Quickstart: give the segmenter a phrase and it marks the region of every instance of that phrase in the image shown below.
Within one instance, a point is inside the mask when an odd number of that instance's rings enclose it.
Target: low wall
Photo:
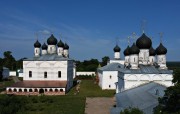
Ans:
[[[76,72],[76,74],[77,76],[82,75],[95,75],[95,72]]]

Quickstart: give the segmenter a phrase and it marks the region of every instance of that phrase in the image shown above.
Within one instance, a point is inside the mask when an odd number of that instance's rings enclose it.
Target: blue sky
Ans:
[[[36,39],[35,33],[38,33],[38,38],[42,45],[50,35],[52,32],[58,40],[60,37],[63,41],[68,43],[70,47],[70,57],[76,60],[82,60],[96,58],[100,60],[104,56],[108,56],[113,59],[113,49],[116,43],[116,39],[118,36],[118,43],[121,48],[121,58],[123,58],[123,50],[128,46],[127,37],[132,36],[132,32],[135,32],[137,39],[142,33],[142,21],[145,20],[145,33],[152,38],[154,49],[158,46],[160,41],[159,32],[163,32],[163,44],[168,49],[167,58],[168,61],[180,61],[180,37],[180,17],[179,13],[180,9],[180,0],[109,0],[40,0],[0,0],[0,56],[2,57],[4,51],[10,50],[17,59],[25,57],[33,57],[34,49],[33,45]],[[134,41],[131,38],[131,43]]]

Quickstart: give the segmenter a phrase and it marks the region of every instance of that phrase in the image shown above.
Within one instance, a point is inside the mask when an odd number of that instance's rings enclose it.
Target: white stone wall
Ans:
[[[48,54],[50,54],[57,53],[56,49],[56,45],[48,45]]]
[[[114,55],[115,60],[116,59],[120,59],[120,52],[115,52]]]
[[[125,56],[125,63],[123,64],[128,65],[129,63],[130,56],[129,58],[129,56]]]
[[[149,56],[149,62],[152,66],[154,62],[156,62],[155,56]]]
[[[157,62],[161,69],[167,69],[166,64],[166,55],[157,55]]]
[[[23,61],[23,68],[24,72],[23,74],[24,80],[67,80],[67,61]],[[61,71],[61,78],[58,78],[58,71]],[[32,77],[29,77],[29,71],[32,71]],[[47,78],[44,78],[44,72],[47,72]]]
[[[98,72],[99,84],[99,85],[102,89],[103,77],[103,72]]]
[[[137,69],[138,67],[138,62],[139,62],[138,58],[139,60],[138,55],[134,54],[132,55],[130,55],[130,59],[129,59],[131,66],[132,69]]]
[[[42,55],[46,55],[47,54],[47,50],[42,50]]]
[[[41,52],[40,48],[34,48],[34,54],[36,57],[40,56]]]
[[[57,51],[58,55],[62,56],[64,53],[64,51],[62,47],[58,47]]]
[[[69,50],[65,49],[64,52],[64,56],[68,58],[69,56]]]
[[[140,49],[139,58],[139,64],[142,64],[147,65],[149,60],[149,49]]]
[[[167,87],[171,86],[174,84],[172,83],[173,75],[171,74],[125,74],[120,76],[124,78],[120,78],[119,76],[118,80],[119,84],[118,82],[118,87],[119,91],[130,89],[141,85],[147,83],[151,82],[152,81],[163,85]]]
[[[77,76],[82,75],[95,75],[95,72],[76,72],[76,74]]]
[[[16,76],[16,71],[10,71],[9,74],[11,76]]]
[[[103,89],[116,89],[116,84],[115,84],[118,80],[118,71],[103,71],[103,74],[101,78],[101,86],[99,86]]]

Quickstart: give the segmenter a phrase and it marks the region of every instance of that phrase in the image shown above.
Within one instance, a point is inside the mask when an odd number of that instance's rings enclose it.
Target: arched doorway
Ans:
[[[41,88],[39,91],[39,94],[43,94],[44,93],[44,89]]]

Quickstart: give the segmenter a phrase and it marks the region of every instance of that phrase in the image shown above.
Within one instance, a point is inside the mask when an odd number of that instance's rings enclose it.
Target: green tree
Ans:
[[[107,64],[107,63],[110,59],[108,56],[104,56],[102,59],[101,67],[102,66],[108,65]]]
[[[16,62],[15,58],[10,54],[13,52],[9,51],[5,51],[4,54],[3,62],[3,66],[4,66],[10,69],[11,70],[16,70]]]
[[[143,112],[137,108],[126,108],[128,109],[124,109],[124,110],[119,113],[121,114],[143,114]]]
[[[168,87],[165,91],[165,93],[164,97],[159,99],[159,106],[156,107],[154,112],[157,114],[159,114],[156,112],[169,113],[167,114],[172,113],[180,113],[180,69],[176,69],[174,72],[173,76],[173,80],[172,81],[174,84],[174,86]]]

